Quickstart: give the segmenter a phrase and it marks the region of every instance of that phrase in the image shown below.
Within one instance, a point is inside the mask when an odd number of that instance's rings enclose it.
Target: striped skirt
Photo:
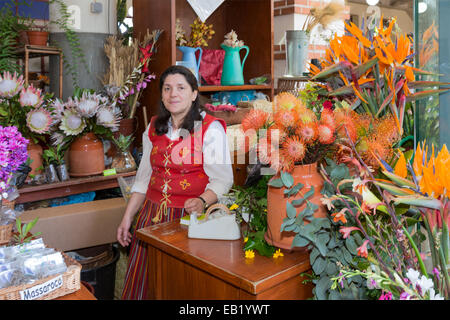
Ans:
[[[124,288],[122,294],[122,299],[127,300],[141,300],[146,299],[146,295],[148,286],[147,268],[148,262],[147,249],[147,245],[136,237],[136,230],[153,225],[152,218],[156,216],[159,205],[154,203],[149,200],[146,200],[142,209],[138,215],[135,229],[132,236],[132,240],[130,246],[130,251],[128,259],[128,265],[125,278]],[[184,208],[167,208],[167,215],[162,215],[159,223],[171,221],[180,218],[184,215]]]

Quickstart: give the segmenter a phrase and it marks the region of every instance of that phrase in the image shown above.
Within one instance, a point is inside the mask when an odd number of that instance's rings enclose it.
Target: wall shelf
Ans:
[[[212,86],[214,85],[208,86],[200,86],[199,89],[200,92],[209,92],[226,91],[230,91],[251,90],[272,90],[272,86],[270,85],[252,85],[248,84],[250,85],[227,86]]]
[[[19,196],[15,202],[16,204],[41,200],[56,198],[92,191],[114,188],[119,186],[117,178],[120,177],[127,177],[136,175],[136,171],[131,171],[133,172],[121,173],[110,176],[91,176],[79,178],[72,178],[67,181],[48,184],[36,185],[37,186],[25,185],[19,189]]]

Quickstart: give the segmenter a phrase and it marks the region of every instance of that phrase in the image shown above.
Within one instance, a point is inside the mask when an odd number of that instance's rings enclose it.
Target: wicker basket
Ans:
[[[4,225],[0,226],[0,246],[3,245],[8,244],[11,238],[13,226],[13,224],[7,224],[9,225]]]
[[[80,289],[81,266],[78,262],[73,259],[62,253],[64,259],[67,266],[67,270],[62,275],[62,285],[55,290],[42,295],[35,300],[49,300],[72,293]],[[20,292],[24,290],[33,288],[43,284],[52,280],[52,279],[56,279],[61,275],[53,275],[36,281],[31,284],[16,286],[9,287],[0,289],[0,300],[22,300]]]

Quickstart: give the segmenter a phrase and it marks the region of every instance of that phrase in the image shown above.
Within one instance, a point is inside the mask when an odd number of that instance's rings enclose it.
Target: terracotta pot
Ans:
[[[30,45],[47,46],[47,44],[49,36],[49,32],[45,31],[37,31],[27,30],[28,41]]]
[[[39,171],[38,168],[42,166],[43,162],[43,158],[42,157],[43,153],[43,149],[40,145],[35,143],[30,140],[30,142],[27,147],[28,156],[33,160],[31,164],[30,163],[31,171],[29,174],[37,175],[42,173],[43,172],[42,168]]]
[[[69,175],[74,177],[94,175],[101,174],[105,170],[104,155],[103,144],[101,140],[96,137],[93,133],[88,133],[83,136],[76,138],[72,143],[69,149]]]
[[[129,118],[120,120],[119,125],[119,131],[114,133],[114,137],[118,138],[120,133],[125,136],[133,135],[136,133],[137,127],[137,119],[135,118],[128,119]],[[135,141],[133,141],[130,145],[129,150],[131,151],[133,150],[135,145]]]
[[[267,214],[267,231],[265,235],[265,240],[272,245],[283,249],[292,250],[292,243],[295,236],[294,232],[280,231],[283,219],[287,217],[286,208],[286,202],[298,199],[298,196],[286,197],[284,193],[285,188],[277,188],[268,186],[267,201],[268,201]],[[317,169],[317,163],[295,166],[292,174],[294,181],[294,185],[301,183],[305,186],[299,191],[303,194],[307,193],[314,185],[315,192],[308,200],[320,207],[314,212],[314,217],[324,218],[327,214],[326,209],[319,199],[323,196],[320,193],[322,189],[324,181]],[[305,203],[297,208],[297,215],[306,207]],[[310,223],[306,219],[305,224]],[[280,178],[275,176],[274,179]]]

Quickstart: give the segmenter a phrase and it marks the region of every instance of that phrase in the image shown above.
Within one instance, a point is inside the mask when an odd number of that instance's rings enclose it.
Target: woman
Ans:
[[[197,80],[188,68],[178,66],[172,66],[163,72],[160,79],[161,100],[159,116],[153,118],[143,135],[143,155],[132,190],[132,194],[117,232],[117,240],[123,246],[131,245],[128,265],[122,299],[145,299],[147,288],[147,260],[146,245],[129,232],[134,217],[143,204],[137,218],[135,230],[154,224],[173,220],[193,212],[202,213],[208,205],[215,203],[220,196],[228,192],[233,183],[233,174],[231,165],[230,154],[225,132],[226,128],[224,121],[213,117],[200,110]]]

